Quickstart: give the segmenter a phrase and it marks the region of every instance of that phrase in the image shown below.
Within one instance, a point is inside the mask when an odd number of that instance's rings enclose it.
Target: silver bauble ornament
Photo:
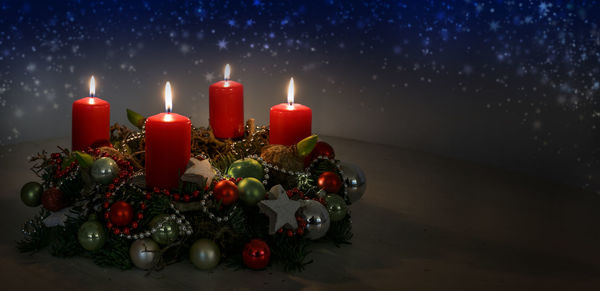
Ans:
[[[325,236],[330,226],[330,219],[329,214],[326,208],[322,204],[317,201],[313,200],[305,200],[303,207],[300,208],[299,213],[302,218],[306,221],[307,225],[306,224],[305,237],[310,239],[315,240]]]
[[[149,238],[145,238],[143,239],[135,240],[131,245],[129,253],[132,263],[138,268],[146,270],[152,268],[155,264],[155,260],[157,260],[159,255],[160,247],[156,242]]]
[[[367,184],[366,176],[360,167],[350,163],[341,161],[340,164],[340,169],[344,172],[340,175],[342,176],[342,181],[347,191],[347,196],[350,203],[353,203],[359,200],[365,192]]]
[[[90,173],[94,181],[98,183],[104,184],[108,184],[112,182],[114,178],[118,176],[119,170],[117,163],[113,159],[106,157],[102,157],[93,162]]]
[[[220,260],[221,255],[220,250],[217,244],[213,241],[209,239],[199,239],[191,246],[190,251],[190,259],[195,266],[200,269],[204,270],[208,270],[212,269],[217,266]]]

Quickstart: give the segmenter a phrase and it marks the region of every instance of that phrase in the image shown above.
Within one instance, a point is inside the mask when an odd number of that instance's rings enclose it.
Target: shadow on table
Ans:
[[[292,275],[305,282],[315,281],[327,284],[349,283],[354,282],[359,286],[364,285],[364,273],[373,273],[380,269],[383,273],[394,273],[418,266],[424,266],[433,261],[442,262],[446,266],[459,266],[464,270],[475,273],[480,271],[495,272],[541,279],[545,277],[564,277],[580,279],[591,279],[600,277],[600,262],[592,256],[588,259],[579,259],[571,257],[568,250],[558,249],[554,252],[542,251],[535,245],[527,244],[529,237],[523,237],[521,242],[515,243],[509,240],[495,240],[483,238],[474,233],[459,233],[415,221],[400,213],[365,203],[360,205],[353,221],[354,235],[351,245],[337,248],[330,243],[318,243],[313,248],[313,253],[309,256],[315,261],[307,267],[308,271]],[[578,248],[577,240],[573,240],[572,248]],[[430,272],[430,268],[424,267],[422,272]],[[318,273],[310,269],[323,270]]]

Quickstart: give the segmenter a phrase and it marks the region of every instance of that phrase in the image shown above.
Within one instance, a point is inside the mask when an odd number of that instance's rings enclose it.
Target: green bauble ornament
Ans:
[[[341,196],[334,194],[328,194],[325,199],[327,204],[326,207],[330,217],[331,221],[335,221],[334,222],[342,220],[346,216],[347,210],[347,206],[344,200]]]
[[[264,186],[261,181],[252,177],[248,177],[250,178],[245,178],[238,183],[239,199],[243,201],[247,205],[251,206],[255,205],[260,201],[264,199],[266,191]]]
[[[96,220],[95,215],[91,215],[88,221],[82,224],[78,232],[78,239],[80,243],[83,248],[89,251],[94,251],[99,250],[103,246],[106,241],[106,232],[103,225]]]
[[[212,269],[218,265],[221,256],[220,251],[218,245],[214,241],[207,239],[199,239],[191,246],[190,251],[190,259],[194,265],[198,268],[202,270],[208,270]]]
[[[262,180],[264,176],[264,171],[262,165],[257,161],[253,159],[249,158],[244,158],[246,159],[241,159],[234,162],[230,165],[227,171],[227,174],[235,178],[243,178],[252,177],[257,179]]]
[[[21,188],[20,197],[24,204],[31,207],[35,207],[41,205],[41,199],[43,191],[43,188],[41,184],[36,182],[28,182]]]
[[[164,245],[170,244],[176,240],[178,236],[178,226],[176,222],[170,219],[168,215],[163,214],[155,217],[151,220],[150,225],[151,228],[156,228],[156,231],[152,235],[152,239],[158,243]],[[159,223],[161,225],[159,228]]]
[[[102,157],[93,162],[91,169],[91,175],[94,181],[98,183],[104,184],[108,184],[112,182],[114,178],[118,176],[119,170],[117,163],[113,159],[106,157]]]

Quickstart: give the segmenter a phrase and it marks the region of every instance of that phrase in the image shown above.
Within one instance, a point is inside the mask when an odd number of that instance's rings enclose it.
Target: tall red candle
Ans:
[[[166,112],[155,115],[147,118],[145,127],[146,131],[145,136],[145,170],[146,186],[151,188],[156,187],[163,189],[170,189],[178,187],[180,178],[183,174],[190,159],[191,143],[191,119],[175,113],[171,113],[172,104],[171,97],[172,96],[170,84],[167,82],[165,93]]]
[[[75,101],[72,105],[72,150],[84,150],[90,147],[105,145],[110,144],[110,104],[102,99],[95,97],[95,81],[93,75],[90,81],[90,97],[83,98]]]
[[[214,134],[218,138],[235,138],[243,136],[244,132],[244,115],[243,92],[243,85],[239,83],[229,80],[230,74],[230,66],[226,65],[224,77],[225,80],[212,84],[209,88],[209,122]]]
[[[288,88],[288,103],[284,103],[273,106],[270,110],[270,129],[269,142],[273,144],[292,145],[311,135],[312,111],[309,107],[299,104],[294,104],[294,88],[293,77]]]

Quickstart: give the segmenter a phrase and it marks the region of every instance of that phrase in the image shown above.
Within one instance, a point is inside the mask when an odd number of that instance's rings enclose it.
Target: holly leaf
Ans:
[[[311,135],[297,143],[297,150],[298,154],[302,157],[304,157],[311,153],[314,148],[316,145],[318,140],[318,136],[316,135]]]
[[[146,119],[145,117],[138,113],[132,110],[128,109],[126,109],[127,115],[128,120],[135,126],[141,130]]]
[[[73,154],[73,155],[77,160],[79,164],[82,168],[86,168],[91,167],[91,166],[93,163],[93,157],[90,155],[79,151],[75,151]]]

